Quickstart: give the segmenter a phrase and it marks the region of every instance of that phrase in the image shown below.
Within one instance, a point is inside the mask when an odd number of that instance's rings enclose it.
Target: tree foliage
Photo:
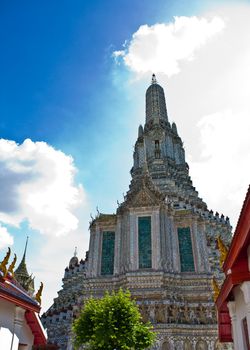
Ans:
[[[124,292],[120,289],[117,293],[113,292],[112,294],[106,293],[104,297],[100,299],[90,298],[85,304],[79,316],[73,324],[73,332],[75,336],[75,340],[74,343],[76,348],[85,345],[87,349],[114,350],[139,350],[147,348],[154,343],[155,334],[152,330],[152,327],[149,323],[145,324],[142,322],[140,313],[134,300],[131,300],[131,296],[129,291]]]

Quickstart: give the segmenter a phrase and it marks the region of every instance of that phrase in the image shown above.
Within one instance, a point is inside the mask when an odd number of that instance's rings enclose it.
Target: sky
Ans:
[[[152,73],[156,74],[159,84],[164,88],[170,122],[176,122],[179,134],[183,141],[193,183],[210,209],[230,217],[234,230],[249,183],[250,157],[250,46],[249,42],[250,22],[250,1],[194,0],[157,0],[61,1],[57,0],[38,2],[28,0],[24,2],[0,0],[0,233],[0,258],[4,256],[9,245],[20,263],[27,235],[29,239],[26,259],[29,272],[35,275],[36,290],[44,282],[42,307],[44,311],[51,305],[60,288],[64,270],[77,247],[78,257],[83,259],[88,248],[90,215],[95,216],[96,212],[113,213],[128,189],[133,149],[139,124],[143,124],[145,116],[145,92],[150,83]]]

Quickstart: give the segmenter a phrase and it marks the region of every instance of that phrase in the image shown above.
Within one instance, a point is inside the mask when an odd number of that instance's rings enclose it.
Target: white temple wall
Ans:
[[[0,327],[0,339],[1,349],[11,349],[11,343],[12,345],[12,350],[18,350],[19,344],[19,340],[17,336],[11,332],[8,328],[2,327]]]
[[[240,287],[241,286],[237,286],[233,291],[235,301],[228,304],[231,319],[233,335],[234,345],[234,349],[237,350],[248,350],[245,344],[244,345],[243,332],[243,319],[248,317],[247,316],[247,306],[245,302],[243,293]]]
[[[0,301],[0,341],[1,349],[5,350],[9,349],[2,347],[4,343],[8,343],[10,339],[14,335],[14,339],[13,350],[17,350],[19,343],[23,344],[27,344],[25,350],[31,350],[33,345],[34,337],[29,327],[25,318],[25,310],[6,300],[2,299]]]

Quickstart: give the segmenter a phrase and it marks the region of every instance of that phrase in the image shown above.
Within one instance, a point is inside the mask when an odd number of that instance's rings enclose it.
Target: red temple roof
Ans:
[[[216,301],[216,304],[218,311],[219,341],[224,342],[232,341],[231,323],[227,303],[229,301],[232,294],[232,289],[236,286],[244,282],[250,280],[250,274],[248,264],[248,255],[247,250],[250,243],[250,185],[244,201],[237,225],[226,259],[223,265],[223,270],[226,276],[218,297]]]
[[[40,306],[36,300],[30,296],[18,282],[12,277],[9,274],[5,277],[3,277],[3,273],[0,270],[0,298],[4,299],[12,303],[25,309],[26,310],[25,317],[28,324],[34,336],[34,345],[46,345],[46,336],[44,332],[43,326],[41,324],[38,314],[40,310]]]

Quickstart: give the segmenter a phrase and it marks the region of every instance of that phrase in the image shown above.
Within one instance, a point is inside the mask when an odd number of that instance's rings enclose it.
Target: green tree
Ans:
[[[73,323],[73,332],[75,336],[74,344],[76,349],[85,344],[87,349],[114,350],[139,350],[147,348],[154,343],[155,334],[152,330],[152,325],[143,323],[137,306],[134,300],[131,300],[130,292],[119,290],[119,292],[110,294],[106,293],[104,297],[100,299],[90,298],[85,304],[79,316]]]

